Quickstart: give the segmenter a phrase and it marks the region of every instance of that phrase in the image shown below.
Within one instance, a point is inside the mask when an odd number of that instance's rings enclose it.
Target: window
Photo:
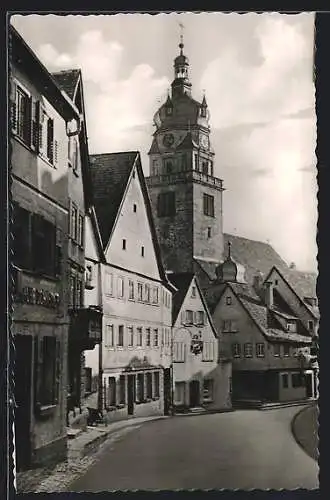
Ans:
[[[158,304],[159,300],[159,294],[158,287],[156,286],[154,287],[153,288],[153,304]]]
[[[173,361],[176,362],[185,362],[186,351],[186,347],[184,342],[174,342],[173,349]]]
[[[54,120],[48,117],[47,122],[47,149],[46,154],[47,158],[52,165],[54,162]]]
[[[185,383],[183,382],[176,382],[175,385],[174,401],[177,406],[186,404],[185,403]]]
[[[80,214],[79,213],[78,224],[78,243],[80,247],[83,247],[84,245],[84,217]]]
[[[189,310],[187,310],[186,313],[186,324],[193,324],[193,311]]]
[[[124,296],[124,279],[122,277],[118,277],[117,282],[117,293],[119,298],[123,298]]]
[[[114,345],[114,325],[112,324],[108,324],[107,326],[106,324],[105,339],[105,346],[106,348],[113,347]]]
[[[135,204],[133,204],[133,212],[136,213],[137,211],[137,205]]]
[[[12,102],[12,125],[13,131],[17,134],[19,138],[29,145],[30,145],[31,141],[31,97],[22,89],[18,86],[16,86],[15,102]]]
[[[310,320],[308,322],[308,328],[309,332],[313,332],[314,330],[314,322]]]
[[[159,341],[158,329],[154,329],[154,347],[158,347]]]
[[[241,348],[240,344],[236,343],[235,343],[233,344],[232,345],[232,354],[234,358],[237,358],[241,356]]]
[[[56,257],[56,229],[54,225],[38,214],[34,214],[32,220],[32,247],[33,269],[47,275],[51,276],[55,275]]]
[[[298,351],[297,347],[293,347],[291,348],[292,352],[292,356],[294,357],[297,357],[298,353]]]
[[[118,339],[117,346],[123,347],[124,345],[124,327],[123,325],[119,325],[118,330]]]
[[[123,239],[122,242],[122,249],[125,250],[126,250],[126,239]]]
[[[289,357],[290,353],[290,348],[289,344],[284,344],[283,347],[283,353],[285,357]]]
[[[150,286],[149,284],[145,284],[145,301],[148,303],[150,303]]]
[[[119,403],[121,404],[125,404],[126,400],[126,384],[125,375],[120,375],[119,380]]]
[[[213,379],[204,379],[203,384],[203,399],[205,402],[212,401],[213,399]]]
[[[153,396],[152,391],[152,374],[153,373],[149,372],[147,373],[146,374],[146,398],[151,399],[152,399]]]
[[[199,325],[204,325],[205,323],[205,316],[204,311],[197,311],[196,314],[196,324]]]
[[[139,402],[143,402],[144,398],[144,374],[142,373],[138,373],[137,376],[137,382],[136,401]]]
[[[150,328],[146,328],[146,346],[149,347],[151,346],[151,330]]]
[[[173,216],[174,216],[176,212],[175,205],[175,192],[170,191],[168,192],[161,193],[158,195],[157,206],[157,213],[158,217]]]
[[[208,172],[208,163],[207,161],[203,161],[202,164],[202,170],[203,174],[206,174],[207,176]]]
[[[35,352],[36,374],[36,400],[37,406],[43,406],[57,404],[59,395],[59,384],[61,372],[61,349],[60,340],[52,336],[45,336],[41,337],[35,337]]]
[[[256,346],[256,356],[259,357],[264,357],[265,355],[265,344],[263,343],[257,343]]]
[[[195,170],[197,170],[198,172],[199,168],[199,163],[198,154],[195,154],[194,157],[195,166]]]
[[[287,324],[287,331],[289,332],[293,332],[293,333],[297,331],[297,325],[296,321],[289,321]]]
[[[214,172],[214,170],[213,161],[210,161],[210,175],[213,176]]]
[[[77,287],[76,290],[76,306],[78,307],[82,307],[83,305],[83,282],[81,279],[77,279],[76,282]]]
[[[204,215],[214,217],[214,196],[209,195],[204,193],[203,198],[203,209]]]
[[[71,307],[75,307],[76,281],[76,276],[73,274],[71,274],[69,278],[69,306]]]
[[[71,204],[70,223],[70,237],[75,241],[77,240],[78,226],[78,210],[76,206],[72,203]]]
[[[295,388],[303,387],[304,385],[304,379],[302,374],[298,373],[293,373],[291,376],[292,387]]]
[[[275,279],[275,286],[278,286],[278,281],[279,280]]]
[[[32,259],[31,234],[32,214],[17,204],[13,202],[13,222],[12,226],[13,242],[13,263],[19,267],[26,269],[32,269]]]
[[[226,305],[232,305],[232,298],[231,296],[227,296],[226,299]]]
[[[288,374],[282,374],[282,387],[284,388],[288,388]]]
[[[134,335],[133,328],[134,327],[131,326],[127,327],[128,342],[128,346],[130,346],[130,347],[134,345]]]
[[[253,348],[252,343],[245,343],[244,346],[244,357],[249,358],[251,358],[253,355]]]
[[[212,342],[204,342],[203,347],[202,356],[202,360],[206,362],[210,362],[214,360],[214,343]]]
[[[223,323],[223,332],[237,332],[237,328],[236,321],[232,320],[224,320]]]
[[[207,239],[210,239],[212,235],[211,227],[208,227],[207,230]]]
[[[280,344],[274,344],[273,349],[274,356],[278,357],[279,355],[280,357]]]
[[[137,346],[141,347],[142,345],[142,327],[138,327],[137,330]]]
[[[160,384],[159,381],[160,377],[159,376],[159,372],[154,372],[154,396],[155,398],[159,398],[160,394],[159,389]]]
[[[172,160],[167,159],[166,161],[165,159],[165,172],[168,174],[172,173],[173,169],[173,164]]]
[[[192,298],[196,298],[196,286],[192,286],[191,292],[191,296]]]
[[[116,404],[116,381],[115,377],[109,377],[108,380],[108,402],[109,406],[115,406]]]
[[[129,280],[129,300],[134,300],[134,281],[130,279]]]
[[[113,295],[113,274],[111,273],[107,273],[106,271],[105,278],[105,293],[108,295]]]
[[[142,283],[139,283],[138,281],[138,301],[141,302],[143,301],[143,287]]]
[[[145,250],[144,246],[141,246],[141,256],[144,257],[145,255]]]

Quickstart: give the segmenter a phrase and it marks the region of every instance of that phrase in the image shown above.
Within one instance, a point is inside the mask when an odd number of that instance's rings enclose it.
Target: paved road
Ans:
[[[179,416],[164,420],[147,423],[127,434],[120,441],[105,447],[98,462],[68,488],[69,491],[92,491],[144,489],[219,489],[223,488],[232,489],[273,489],[318,488],[318,464],[298,446],[291,433],[290,426],[292,417],[300,409],[296,407],[264,411],[247,410],[230,413],[190,416]]]

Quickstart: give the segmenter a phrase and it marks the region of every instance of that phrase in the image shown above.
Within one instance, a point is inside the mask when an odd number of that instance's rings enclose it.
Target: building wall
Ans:
[[[171,176],[167,176],[169,182],[157,182],[153,177],[146,178],[157,235],[165,268],[175,272],[192,271],[193,243],[193,187],[192,183],[186,183],[182,182],[178,183],[171,182]],[[158,217],[158,213],[157,209],[158,203],[158,194],[170,191],[175,192],[176,213],[174,216],[162,217]]]
[[[106,251],[106,260],[119,266],[145,275],[155,279],[159,279],[159,272],[146,209],[142,191],[138,175],[134,175],[135,169],[132,176],[131,176],[121,209],[111,237],[109,245]],[[126,243],[126,249],[123,251],[123,239]],[[142,246],[144,251],[144,255],[142,255]]]
[[[66,432],[67,363],[68,338],[67,289],[68,288],[67,273],[68,243],[67,239],[68,217],[68,183],[66,126],[64,121],[49,101],[44,98],[30,79],[20,72],[16,67],[12,66],[11,71],[12,80],[10,102],[15,102],[15,83],[32,98],[32,102],[39,101],[54,125],[54,160],[51,164],[42,151],[36,152],[15,134],[11,135],[11,156],[10,161],[13,175],[11,188],[12,200],[31,213],[40,215],[56,227],[57,243],[61,250],[60,265],[60,274],[56,277],[49,277],[28,269],[19,270],[16,276],[16,284],[17,294],[13,303],[12,327],[14,335],[26,335],[32,337],[31,381],[30,436],[32,451],[32,462],[38,464],[65,458],[67,437]],[[59,360],[58,399],[53,408],[41,416],[36,410],[35,369],[37,361],[35,339],[42,339],[46,336],[52,337],[58,340],[59,348],[57,355]],[[58,295],[58,305],[46,306],[36,304],[36,290]],[[24,295],[27,288],[32,292],[28,297]]]
[[[275,268],[269,277],[268,281],[272,282],[275,290],[277,290],[303,324],[308,331],[308,321],[313,320],[315,327],[316,332],[317,321],[315,317],[309,312],[307,308],[290,289]]]
[[[233,342],[241,345],[241,353],[240,357],[233,357],[233,371],[239,370],[246,371],[254,370],[257,371],[273,369],[282,369],[299,368],[299,362],[294,350],[299,346],[291,343],[289,356],[285,356],[283,344],[281,344],[280,352],[280,356],[275,356],[275,343],[268,341],[255,324],[247,312],[243,307],[230,288],[227,288],[221,298],[214,311],[212,318],[217,330],[222,333],[224,347],[231,352]],[[237,332],[224,332],[224,321],[232,319],[235,323]],[[248,358],[244,357],[244,343],[251,343],[253,347],[253,356]],[[256,343],[264,343],[265,347],[265,357],[256,357]],[[228,296],[231,300],[231,305],[225,304]]]
[[[231,406],[230,391],[231,363],[222,363],[219,359],[219,339],[216,338],[197,288],[195,280],[193,280],[189,288],[186,296],[173,329],[173,373],[174,393],[176,384],[184,382],[184,406],[190,406],[189,382],[197,379],[200,383],[200,402],[205,403],[208,408],[212,409],[227,408]],[[186,310],[193,311],[194,315],[199,311],[204,311],[204,325],[202,326],[195,324],[186,324]],[[203,353],[195,354],[191,351],[192,337],[200,334],[203,342]],[[213,380],[213,398],[203,399],[203,387],[204,379]],[[174,401],[177,407],[183,405],[178,400]],[[194,286],[196,297],[192,292]]]
[[[223,254],[223,234],[222,195],[222,191],[201,183],[194,183],[193,188],[193,202],[194,208],[193,231],[193,245],[194,257],[201,257],[208,260],[215,260],[217,263],[221,261]],[[204,193],[214,197],[214,212],[215,216],[211,217],[204,214],[203,209],[203,197]],[[208,227],[211,231],[211,236],[208,238]]]

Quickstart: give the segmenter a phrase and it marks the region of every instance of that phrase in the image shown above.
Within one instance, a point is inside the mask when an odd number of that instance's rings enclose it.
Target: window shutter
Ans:
[[[39,151],[39,143],[40,121],[40,102],[38,101],[33,101],[32,104],[32,145],[37,152]]]
[[[56,405],[59,401],[60,393],[60,386],[61,364],[61,344],[60,339],[56,338],[56,345],[55,352],[56,350],[55,365],[55,369],[54,380],[55,382],[54,387],[55,391],[54,398],[54,402]]]
[[[32,123],[32,98],[27,96],[24,100],[24,133],[24,139],[28,145],[31,145],[32,139],[31,129]]]
[[[34,380],[35,392],[34,396],[35,406],[38,407],[41,405],[42,399],[42,376],[43,354],[43,336],[35,336],[34,339]]]
[[[53,163],[54,159],[54,124],[53,119],[49,118],[48,117],[47,128],[47,156],[50,162]]]
[[[58,142],[56,139],[54,142],[54,165],[57,165],[58,163]]]
[[[12,80],[11,85],[11,89],[10,110],[10,114],[11,128],[14,133],[17,133],[17,98],[16,85]]]

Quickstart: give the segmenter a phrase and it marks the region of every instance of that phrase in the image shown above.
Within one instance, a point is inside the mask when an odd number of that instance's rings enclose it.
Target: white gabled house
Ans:
[[[104,260],[101,264],[98,295],[103,312],[102,333],[103,337],[101,354],[96,347],[93,351],[86,352],[86,367],[91,367],[93,375],[97,375],[101,361],[103,386],[102,399],[102,409],[106,410],[110,420],[125,418],[130,415],[139,416],[168,413],[171,405],[171,334],[172,318],[171,314],[173,285],[167,279],[162,263],[139,153],[135,151],[94,155],[90,156],[93,195],[95,210],[95,224],[89,233],[91,240],[95,232],[99,234]],[[97,300],[96,291],[93,300]]]
[[[197,407],[203,407],[209,410],[219,410],[231,408],[230,388],[231,384],[231,362],[222,355],[221,344],[221,339],[217,333],[196,277],[193,273],[174,273],[168,275],[170,280],[177,290],[173,298],[173,371],[174,393],[174,406],[177,411]]]

